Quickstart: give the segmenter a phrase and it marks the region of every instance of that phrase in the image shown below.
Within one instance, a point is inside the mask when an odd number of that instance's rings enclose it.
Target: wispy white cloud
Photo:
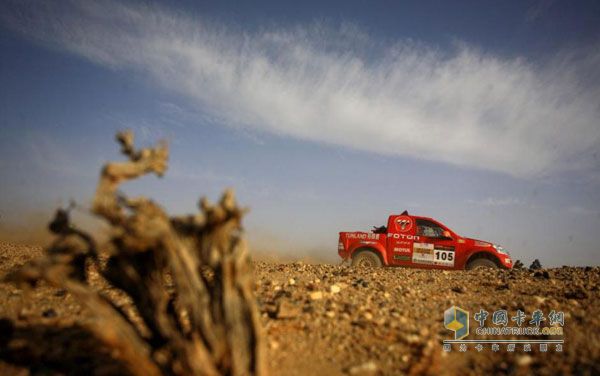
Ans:
[[[194,171],[190,171],[176,164],[169,173],[174,179],[179,179],[196,183],[215,183],[232,185],[236,183],[236,186],[244,185],[245,183],[243,178],[216,172],[213,170],[204,166],[198,166]]]
[[[26,155],[12,168],[21,169],[33,169],[34,173],[38,174],[43,171],[48,173],[55,174],[60,177],[93,178],[96,174],[85,167],[85,162],[71,151],[67,151],[62,143],[47,132],[41,131],[29,131],[22,140],[18,141],[22,143],[22,150],[26,150]]]
[[[128,69],[143,72],[164,87],[189,97],[208,116],[228,125],[389,155],[407,156],[530,177],[561,170],[598,168],[589,155],[600,146],[600,93],[598,82],[581,81],[582,70],[592,70],[596,78],[600,49],[596,46],[576,55],[562,56],[543,66],[518,58],[503,58],[460,43],[450,52],[408,41],[385,44],[349,25],[333,28],[321,24],[248,32],[232,31],[226,27],[153,5],[137,5],[112,1],[90,2],[84,1],[16,2],[8,1],[2,10],[2,22],[9,27],[39,41],[80,55],[96,63],[116,69]]]
[[[471,199],[467,200],[467,203],[475,205],[490,207],[497,207],[510,206],[523,205],[526,203],[522,199],[515,197],[489,197],[484,199],[478,200],[473,200]]]
[[[556,3],[556,0],[538,0],[534,2],[529,8],[526,15],[526,19],[530,22],[534,22],[540,19],[544,14],[548,12],[551,7]]]
[[[575,205],[573,206],[569,206],[567,209],[568,212],[574,214],[584,216],[600,216],[600,211],[596,210],[597,209],[592,209],[580,206]]]

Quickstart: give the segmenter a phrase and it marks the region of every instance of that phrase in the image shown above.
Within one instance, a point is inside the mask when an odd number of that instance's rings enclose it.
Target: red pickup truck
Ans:
[[[387,227],[383,226],[375,229],[370,232],[339,232],[338,254],[346,261],[351,259],[352,265],[363,266],[400,266],[433,269],[473,269],[483,267],[511,269],[513,264],[508,252],[500,246],[492,243],[460,236],[439,222],[431,218],[409,215],[406,211],[402,214],[389,216]]]

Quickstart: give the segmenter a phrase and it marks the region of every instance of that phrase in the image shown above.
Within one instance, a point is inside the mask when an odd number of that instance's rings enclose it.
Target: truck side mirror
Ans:
[[[445,230],[444,232],[443,230],[443,237],[446,238],[452,239],[452,237],[450,231]]]

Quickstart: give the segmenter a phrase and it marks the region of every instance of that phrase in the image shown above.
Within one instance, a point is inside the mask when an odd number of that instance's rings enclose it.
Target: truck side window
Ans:
[[[417,229],[417,235],[435,238],[439,238],[443,237],[444,230],[438,225],[430,221],[422,219],[416,219]]]

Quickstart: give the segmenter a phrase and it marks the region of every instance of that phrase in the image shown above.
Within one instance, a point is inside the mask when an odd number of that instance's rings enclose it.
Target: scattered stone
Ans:
[[[543,271],[537,271],[534,273],[534,277],[537,278],[542,278],[549,279],[550,277],[549,272],[545,270]]]
[[[277,319],[291,319],[297,317],[301,312],[301,308],[285,299],[281,299],[277,307],[276,316]]]
[[[314,301],[315,300],[321,300],[323,297],[323,292],[319,291],[314,291],[309,294],[310,299]]]
[[[420,343],[420,338],[418,335],[414,334],[409,334],[404,337],[404,338],[406,342],[407,343],[412,345]]]
[[[532,362],[533,358],[529,355],[522,355],[517,358],[517,365],[521,367],[525,367],[530,365]]]
[[[330,292],[333,294],[339,293],[341,290],[340,286],[339,286],[335,284],[330,286]]]
[[[30,317],[32,316],[33,312],[31,309],[25,308],[21,308],[23,309],[20,309],[17,316],[19,320],[26,320]]]
[[[542,267],[541,262],[537,259],[535,259],[530,266],[529,269],[532,270],[542,269]]]
[[[370,375],[374,375],[378,372],[378,368],[377,364],[373,361],[368,361],[368,362],[358,365],[351,367],[348,371],[349,375],[365,376]]]
[[[14,325],[10,320],[4,318],[0,318],[0,346],[3,347],[9,342],[13,335],[14,331],[15,330]]]
[[[279,342],[275,341],[270,341],[269,344],[269,348],[273,350],[277,350],[280,346]]]
[[[542,304],[546,301],[546,298],[538,296],[534,296],[534,301],[535,299],[537,305]]]
[[[568,299],[584,299],[588,298],[588,294],[584,291],[582,290],[579,290],[575,291],[569,291],[565,292],[565,297]]]
[[[52,308],[50,308],[43,311],[42,316],[46,318],[53,318],[57,316],[58,315],[56,311]]]

